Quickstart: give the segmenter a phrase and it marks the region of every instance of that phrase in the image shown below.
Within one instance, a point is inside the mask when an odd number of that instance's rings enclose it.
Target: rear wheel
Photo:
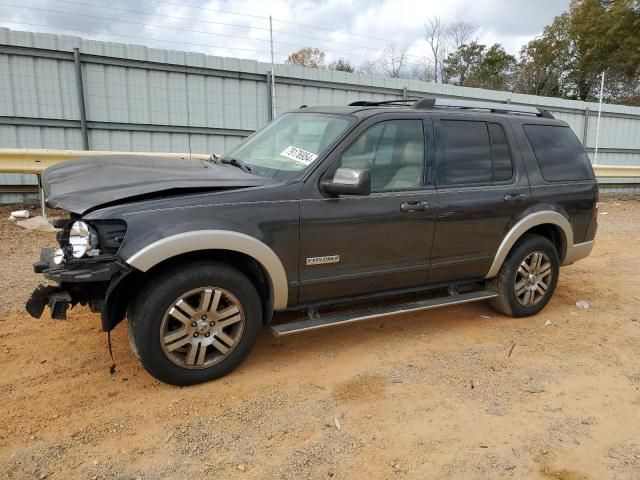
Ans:
[[[559,257],[554,245],[547,238],[532,234],[524,237],[510,252],[502,266],[497,276],[488,282],[488,287],[499,295],[492,300],[492,306],[501,313],[516,317],[534,315],[543,309],[549,301],[556,288],[559,272]]]
[[[161,381],[176,385],[189,385],[221,377],[235,368],[248,354],[259,333],[262,322],[262,310],[259,296],[254,286],[241,272],[226,264],[215,262],[199,262],[177,267],[164,271],[143,288],[132,304],[129,313],[129,327],[133,350],[143,366],[148,372]]]

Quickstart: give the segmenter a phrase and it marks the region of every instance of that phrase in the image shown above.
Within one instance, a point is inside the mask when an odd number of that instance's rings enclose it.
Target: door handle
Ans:
[[[427,202],[409,201],[411,202],[405,202],[400,205],[400,211],[404,213],[413,213],[427,210],[429,207],[429,203]]]
[[[521,193],[518,193],[514,194],[508,194],[504,196],[504,201],[507,202],[522,202],[526,200],[527,196],[526,194]]]

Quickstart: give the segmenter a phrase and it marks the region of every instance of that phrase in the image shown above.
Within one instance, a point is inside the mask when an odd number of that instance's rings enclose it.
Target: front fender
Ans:
[[[247,255],[257,261],[268,274],[273,294],[273,309],[280,310],[287,308],[288,294],[288,286],[286,272],[280,259],[270,247],[254,237],[238,232],[223,230],[197,230],[172,235],[153,242],[126,258],[127,263],[140,271],[145,272],[164,261],[182,254],[203,250],[223,250],[237,252]]]

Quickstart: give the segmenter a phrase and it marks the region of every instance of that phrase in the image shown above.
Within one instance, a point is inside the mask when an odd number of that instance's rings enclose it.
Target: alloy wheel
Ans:
[[[220,362],[230,355],[241,339],[245,326],[245,315],[238,299],[230,292],[222,288],[210,287],[202,287],[187,292],[171,304],[164,316],[160,328],[160,339],[163,351],[169,360],[180,367],[191,369],[207,368]]]
[[[536,251],[527,255],[521,263],[516,273],[514,287],[514,291],[516,298],[521,305],[528,307],[538,304],[544,298],[552,279],[553,271],[551,261],[547,254],[540,251]]]

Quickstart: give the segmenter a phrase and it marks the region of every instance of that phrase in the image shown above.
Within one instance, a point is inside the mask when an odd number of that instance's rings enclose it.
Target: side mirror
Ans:
[[[324,180],[321,184],[322,189],[327,193],[334,195],[361,195],[365,196],[370,194],[371,190],[371,183],[369,170],[346,168],[338,168],[336,171],[332,180]]]

